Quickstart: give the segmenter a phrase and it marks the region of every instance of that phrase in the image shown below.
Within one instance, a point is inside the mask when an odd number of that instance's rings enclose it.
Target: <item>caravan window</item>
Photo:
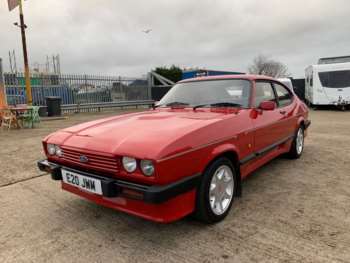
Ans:
[[[321,83],[323,87],[332,88],[341,88],[350,87],[350,70],[344,70],[342,71],[337,71],[323,72],[319,72],[319,76]]]

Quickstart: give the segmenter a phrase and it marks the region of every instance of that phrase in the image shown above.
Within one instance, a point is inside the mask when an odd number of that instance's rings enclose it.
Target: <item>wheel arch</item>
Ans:
[[[239,153],[237,149],[234,145],[222,145],[217,148],[213,149],[212,153],[211,153],[209,158],[208,158],[205,166],[203,170],[203,172],[215,161],[220,158],[224,157],[230,160],[234,168],[237,175],[237,179],[238,185],[236,189],[235,196],[239,197],[242,193],[241,177],[240,168],[239,157]]]
[[[301,126],[305,129],[305,121],[303,117],[300,117],[298,120],[296,130]]]

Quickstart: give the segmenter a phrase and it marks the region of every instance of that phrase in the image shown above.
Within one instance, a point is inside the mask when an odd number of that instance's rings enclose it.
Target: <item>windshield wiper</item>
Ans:
[[[173,102],[172,102],[165,104],[159,104],[154,106],[154,108],[160,107],[162,106],[166,106],[170,107],[175,106],[186,106],[190,104],[188,103],[183,102],[175,101]]]
[[[219,102],[217,103],[205,104],[197,105],[193,107],[193,110],[196,110],[198,108],[210,106],[211,107],[242,107],[242,105],[237,103],[229,102]]]

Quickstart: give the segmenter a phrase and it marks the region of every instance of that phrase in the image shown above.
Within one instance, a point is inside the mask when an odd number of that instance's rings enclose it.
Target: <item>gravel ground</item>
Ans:
[[[207,226],[188,218],[169,225],[163,225],[150,222],[119,212],[99,206],[66,192],[61,191],[58,183],[41,174],[36,168],[35,162],[42,157],[41,139],[49,133],[63,127],[115,113],[83,114],[71,116],[66,120],[43,122],[39,128],[0,132],[0,262],[174,262],[350,262],[350,112],[328,111],[311,111],[312,124],[306,143],[305,152],[301,159],[295,161],[282,158],[276,159],[257,171],[243,183],[243,197],[236,200],[228,217],[219,224]]]

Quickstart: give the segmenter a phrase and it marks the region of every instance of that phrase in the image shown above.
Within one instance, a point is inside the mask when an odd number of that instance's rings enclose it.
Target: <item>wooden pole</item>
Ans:
[[[28,59],[27,48],[26,43],[26,39],[25,32],[26,26],[24,23],[23,9],[22,4],[22,0],[18,0],[19,5],[20,23],[21,33],[23,50],[25,78],[26,93],[27,103],[28,105],[32,105],[32,96],[30,79],[30,75]]]
[[[3,71],[2,63],[2,59],[0,57],[0,109],[3,108],[5,108],[7,105],[6,93],[4,84]]]

